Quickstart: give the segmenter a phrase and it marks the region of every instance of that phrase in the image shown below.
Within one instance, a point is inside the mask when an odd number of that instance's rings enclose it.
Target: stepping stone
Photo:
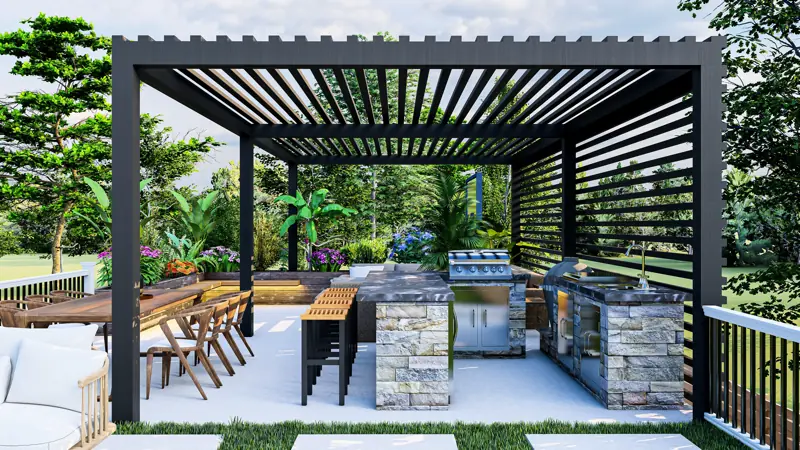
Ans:
[[[580,450],[584,449],[591,450],[614,450],[623,448],[642,450],[689,450],[700,449],[680,434],[556,434],[534,434],[526,436],[533,450],[544,450],[568,449]]]
[[[458,450],[454,435],[449,434],[427,435],[396,435],[385,434],[381,435],[299,435],[291,450],[326,450],[330,449],[345,450],[379,450],[390,449],[395,450],[399,448],[406,450]]]
[[[217,450],[222,442],[222,435],[118,435],[114,434],[103,441],[94,449],[99,450]]]

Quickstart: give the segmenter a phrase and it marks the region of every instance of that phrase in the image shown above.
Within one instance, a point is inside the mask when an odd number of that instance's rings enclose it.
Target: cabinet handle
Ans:
[[[473,309],[472,312],[472,327],[475,327],[475,309]]]
[[[484,327],[487,327],[487,311],[488,310],[484,309],[483,314]]]

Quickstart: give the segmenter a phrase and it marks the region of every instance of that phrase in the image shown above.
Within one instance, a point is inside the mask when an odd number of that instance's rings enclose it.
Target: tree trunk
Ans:
[[[53,274],[62,272],[62,251],[61,244],[66,226],[66,215],[72,206],[72,202],[67,202],[64,206],[58,220],[54,233],[51,251],[52,261],[52,268],[51,272]]]
[[[373,213],[371,217],[372,228],[371,237],[373,240],[376,239],[377,230],[376,209],[376,201],[377,181],[375,168],[373,165],[372,174],[372,189],[371,193],[372,207]]]

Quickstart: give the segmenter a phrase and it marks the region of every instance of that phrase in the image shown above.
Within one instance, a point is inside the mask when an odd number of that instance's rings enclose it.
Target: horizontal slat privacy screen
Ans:
[[[642,267],[640,261],[622,258],[630,244],[648,242],[648,272],[657,274],[669,282],[660,284],[691,292],[692,234],[693,201],[692,188],[691,99],[685,98],[686,92],[675,91],[671,98],[663,97],[648,110],[636,114],[626,121],[589,135],[578,134],[577,142],[554,141],[540,146],[540,151],[523,165],[514,165],[512,179],[516,197],[512,201],[514,218],[519,227],[517,239],[520,243],[518,261],[520,265],[542,272],[561,260],[565,244],[569,255],[574,255],[591,266],[612,270],[616,267],[628,272]],[[692,339],[691,306],[687,303],[685,374],[688,400],[692,399]],[[570,220],[565,205],[574,204],[574,224],[565,227],[564,220]]]

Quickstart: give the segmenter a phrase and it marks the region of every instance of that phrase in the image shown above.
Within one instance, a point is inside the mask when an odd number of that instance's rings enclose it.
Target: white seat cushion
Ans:
[[[172,348],[172,346],[166,339],[161,341],[156,341],[144,342],[140,343],[140,350],[143,354],[153,347]],[[194,347],[197,341],[194,339],[188,340],[184,338],[176,338],[179,345],[183,348]]]
[[[17,362],[6,402],[45,405],[81,412],[81,389],[77,386],[80,380],[99,371],[106,360],[106,352],[74,349],[26,339],[21,342]]]
[[[66,450],[80,442],[80,413],[64,409],[38,405],[5,403],[0,406],[0,449],[8,448],[30,450]]]
[[[0,404],[3,404],[5,400],[11,380],[12,369],[11,364],[10,357],[4,355],[0,357]]]
[[[98,329],[98,325],[84,325],[79,327],[74,327],[38,329],[4,327],[0,327],[0,355],[6,355],[10,357],[13,369],[15,366],[20,342],[24,339],[48,343],[64,347],[89,350],[92,346],[96,334]]]
[[[48,329],[67,328],[73,328],[85,326],[84,324],[80,323],[62,323],[60,324],[53,324],[49,325]]]

